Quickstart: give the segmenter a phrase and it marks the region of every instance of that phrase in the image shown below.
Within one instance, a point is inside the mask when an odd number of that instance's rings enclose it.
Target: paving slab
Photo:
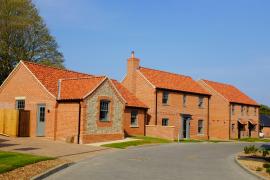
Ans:
[[[87,145],[100,147],[100,146],[108,144],[117,143],[127,142],[139,140],[138,141],[141,139],[130,138],[126,138],[122,140],[109,141],[96,143],[87,144]]]
[[[0,150],[5,151],[10,151],[14,152],[27,153],[37,155],[53,157],[67,159],[73,161],[79,161],[86,158],[91,157],[97,154],[97,153],[101,153],[105,151],[112,151],[114,150],[108,148],[88,145],[75,144],[71,144],[60,141],[54,141],[49,139],[36,137],[18,138],[2,136],[0,136]]]

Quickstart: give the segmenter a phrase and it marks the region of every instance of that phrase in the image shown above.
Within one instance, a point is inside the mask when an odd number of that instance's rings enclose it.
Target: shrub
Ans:
[[[244,147],[244,153],[247,154],[252,154],[253,152],[253,154],[257,153],[259,149],[257,148],[253,145],[249,146]]]
[[[262,156],[265,157],[268,155],[269,155],[269,151],[264,149],[262,152]]]
[[[256,171],[262,171],[264,169],[262,167],[258,167],[257,166]]]
[[[270,173],[270,168],[267,168],[266,171],[269,175]]]
[[[270,164],[267,163],[262,165],[264,166],[262,167],[266,168],[270,168]]]

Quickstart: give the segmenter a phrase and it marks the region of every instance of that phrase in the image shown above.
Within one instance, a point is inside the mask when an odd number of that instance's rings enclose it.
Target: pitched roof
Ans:
[[[260,114],[260,125],[264,127],[270,127],[270,115],[266,115]]]
[[[60,82],[60,91],[58,99],[61,100],[71,100],[82,99],[86,96],[91,92],[95,90],[106,78],[107,77],[101,76],[99,77],[74,78],[68,79],[61,79]]]
[[[180,91],[206,95],[210,95],[207,91],[202,88],[198,83],[191,78],[192,77],[171,73],[163,71],[140,67],[139,70],[147,79],[150,83],[151,83],[157,88]]]
[[[58,93],[58,80],[60,79],[73,78],[92,77],[94,77],[92,75],[81,73],[69,70],[52,67],[35,63],[34,63],[27,61],[22,61],[23,63],[35,76],[45,87],[46,89],[56,97]]]
[[[147,106],[138,99],[127,89],[121,84],[117,81],[116,80],[112,80],[113,83],[118,91],[122,96],[125,100],[127,104],[126,105],[130,107],[134,107],[147,108]]]
[[[219,93],[224,97],[230,102],[243,104],[252,105],[258,105],[256,101],[255,101],[235,87],[231,85],[217,82],[207,80],[203,80],[206,84],[213,88],[213,89]]]

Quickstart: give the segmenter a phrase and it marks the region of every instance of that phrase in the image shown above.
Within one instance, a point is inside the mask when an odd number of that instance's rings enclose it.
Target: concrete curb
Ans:
[[[76,163],[63,163],[65,164],[61,164],[55,167],[48,170],[47,171],[35,176],[30,179],[31,180],[41,180],[46,178],[53,174],[54,174],[71,166],[75,164]]]
[[[238,159],[238,154],[234,156],[234,160],[236,163],[237,164],[244,170],[250,174],[251,175],[252,175],[257,178],[261,180],[267,180],[269,179],[258,174],[253,171],[252,171],[248,168],[242,164],[240,162]]]

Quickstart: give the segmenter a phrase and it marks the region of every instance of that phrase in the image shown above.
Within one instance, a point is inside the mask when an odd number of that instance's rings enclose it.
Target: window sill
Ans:
[[[199,136],[205,136],[205,134],[196,134]]]
[[[110,123],[112,121],[108,120],[99,120],[99,122],[106,123]]]
[[[139,126],[130,126],[130,128],[139,128]]]
[[[164,104],[164,103],[161,105],[165,106],[169,106],[169,104]]]

